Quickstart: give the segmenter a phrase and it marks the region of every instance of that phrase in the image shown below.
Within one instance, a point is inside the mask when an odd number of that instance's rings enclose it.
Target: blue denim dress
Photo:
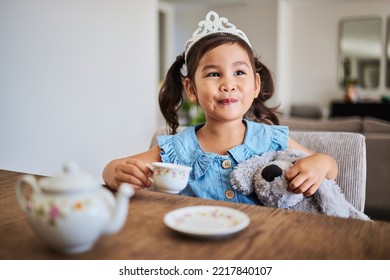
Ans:
[[[243,161],[271,150],[285,150],[288,146],[288,127],[282,126],[270,125],[244,120],[246,127],[244,143],[229,150],[226,156],[213,153],[204,152],[200,146],[196,134],[196,130],[203,126],[203,124],[187,128],[176,135],[162,135],[157,138],[158,144],[161,149],[161,157],[163,162],[179,164],[192,167],[189,182],[186,188],[178,194],[209,199],[251,204],[261,204],[254,193],[249,195],[244,195],[240,192],[232,188],[230,181],[230,174],[235,166]]]

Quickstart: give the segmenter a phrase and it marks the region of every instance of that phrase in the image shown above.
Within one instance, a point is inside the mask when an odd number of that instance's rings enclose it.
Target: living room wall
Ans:
[[[36,0],[0,1],[0,168],[46,175],[57,174],[66,160],[74,160],[84,169],[99,179],[105,163],[114,158],[127,156],[147,149],[152,135],[156,127],[157,97],[157,0],[137,1],[70,0],[66,1]]]
[[[290,60],[286,63],[291,66],[286,69],[279,69],[278,74],[282,71],[286,71],[291,77],[290,82],[284,89],[288,92],[282,93],[288,96],[291,103],[299,104],[306,103],[312,103],[327,106],[332,99],[342,99],[343,95],[343,89],[339,88],[338,73],[338,57],[339,23],[342,18],[360,18],[378,16],[382,18],[382,41],[384,47],[386,38],[385,32],[386,20],[390,13],[390,1],[377,0],[367,1],[322,1],[317,5],[290,5],[290,11],[291,17],[289,21],[285,22],[285,26],[289,26],[289,31],[294,32],[289,35],[290,41],[288,45],[284,46],[284,50],[290,49],[291,55],[286,58]],[[362,90],[362,94],[369,98],[379,99],[381,95],[390,94],[390,89],[385,88],[384,73],[384,59],[382,62],[381,75],[382,79],[378,88],[373,90]],[[386,53],[383,49],[382,54]]]

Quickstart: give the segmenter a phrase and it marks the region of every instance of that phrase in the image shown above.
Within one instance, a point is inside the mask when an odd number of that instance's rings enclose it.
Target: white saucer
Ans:
[[[164,218],[164,223],[170,228],[176,231],[189,236],[212,238],[218,237],[222,237],[241,231],[249,225],[250,221],[249,217],[244,213],[238,210],[232,208],[219,206],[194,206],[190,207],[186,207],[177,209],[166,214]]]

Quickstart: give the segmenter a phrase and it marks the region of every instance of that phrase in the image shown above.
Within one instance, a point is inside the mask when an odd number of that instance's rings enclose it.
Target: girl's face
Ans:
[[[205,114],[207,121],[213,120],[224,121],[241,120],[250,107],[260,91],[260,77],[257,72],[255,76],[250,60],[246,51],[237,44],[224,44],[206,52],[200,60],[194,76],[194,81],[191,82],[188,78],[185,81],[185,87],[188,98],[193,102],[198,102]]]

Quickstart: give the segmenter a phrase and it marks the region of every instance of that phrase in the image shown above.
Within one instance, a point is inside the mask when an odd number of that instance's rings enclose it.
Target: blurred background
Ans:
[[[60,171],[62,164],[68,160],[75,160],[84,169],[100,180],[103,167],[111,159],[131,155],[148,149],[151,137],[156,128],[164,125],[157,103],[158,90],[165,72],[178,54],[183,52],[183,45],[209,10],[214,10],[227,18],[246,33],[257,53],[272,71],[276,84],[276,96],[272,103],[281,104],[281,109],[287,114],[293,104],[314,105],[326,108],[332,100],[343,99],[344,89],[341,82],[347,73],[340,52],[341,48],[342,23],[349,20],[379,19],[378,42],[374,42],[375,61],[369,65],[367,72],[375,76],[365,87],[362,83],[361,94],[369,98],[378,99],[390,92],[390,85],[386,83],[386,30],[387,19],[390,15],[390,0],[226,0],[222,1],[148,0],[131,1],[121,0],[67,0],[0,0],[0,168],[44,175],[53,175]]]

